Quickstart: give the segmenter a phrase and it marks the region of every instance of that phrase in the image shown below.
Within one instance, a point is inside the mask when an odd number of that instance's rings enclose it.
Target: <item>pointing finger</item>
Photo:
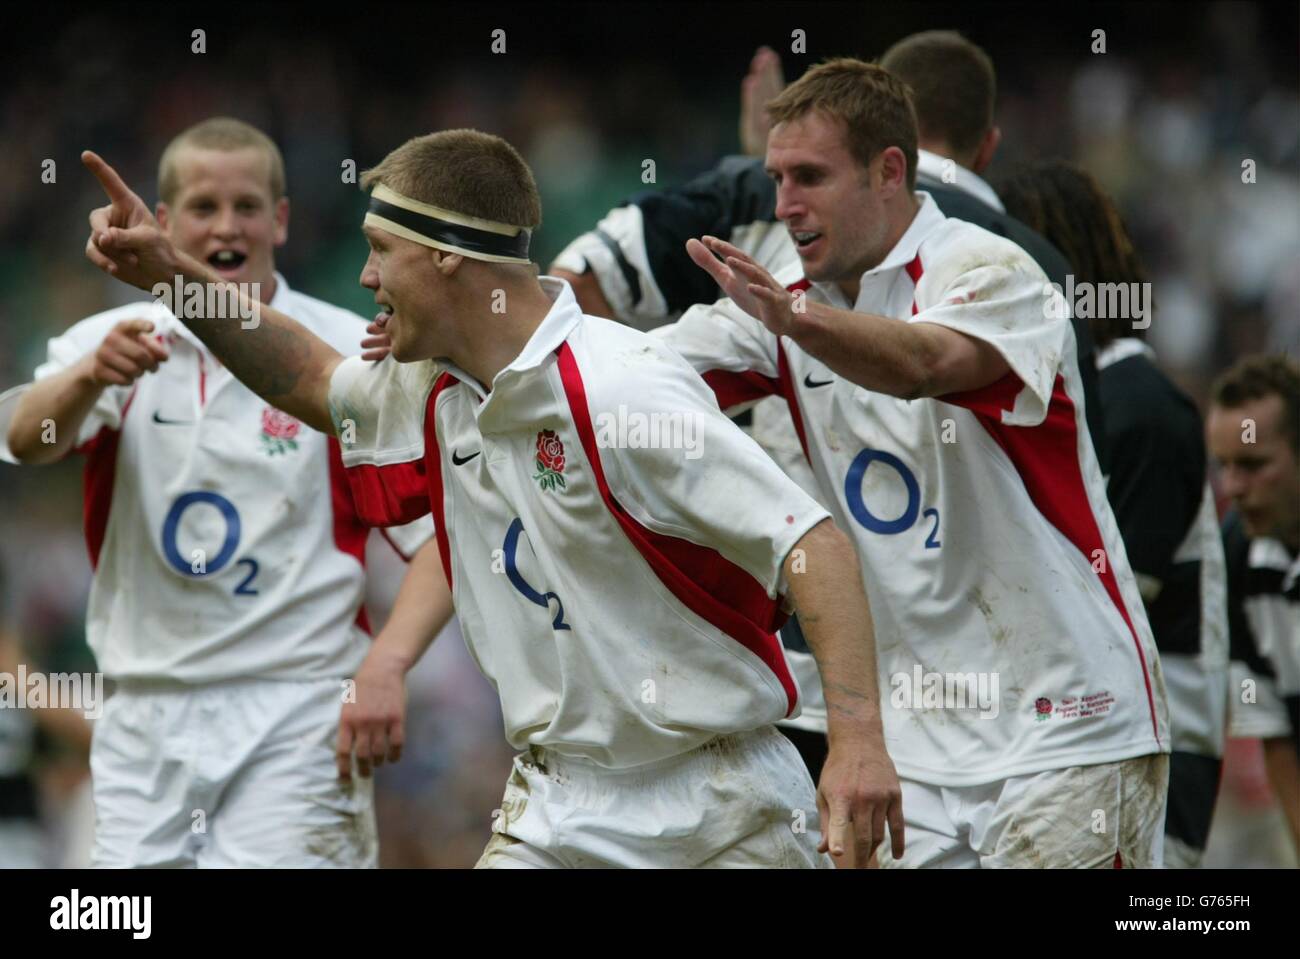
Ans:
[[[94,152],[87,150],[81,156],[83,164],[96,176],[114,206],[128,207],[139,201],[136,195],[131,191],[113,168]]]

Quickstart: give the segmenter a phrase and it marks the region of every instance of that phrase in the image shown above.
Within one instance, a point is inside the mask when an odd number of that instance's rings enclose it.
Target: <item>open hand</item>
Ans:
[[[806,309],[806,299],[787,290],[765,269],[750,256],[731,244],[712,236],[705,236],[698,240],[688,240],[687,251],[696,265],[708,272],[723,291],[744,311],[762,322],[766,328],[778,336],[793,336],[800,312]]]

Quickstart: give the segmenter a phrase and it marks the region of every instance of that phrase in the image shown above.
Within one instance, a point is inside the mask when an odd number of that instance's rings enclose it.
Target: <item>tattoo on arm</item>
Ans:
[[[312,351],[311,341],[302,328],[291,327],[263,315],[259,329],[254,331],[243,329],[237,321],[217,319],[187,319],[187,326],[203,340],[240,381],[256,393],[272,401],[291,395],[307,371]]]

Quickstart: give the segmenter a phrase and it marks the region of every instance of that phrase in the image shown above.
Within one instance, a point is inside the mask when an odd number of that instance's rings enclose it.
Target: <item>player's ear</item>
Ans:
[[[982,139],[977,150],[971,166],[972,171],[981,175],[990,165],[1000,143],[1001,137],[1000,128],[994,125],[986,133]]]
[[[274,246],[279,247],[286,244],[290,210],[288,197],[280,197],[275,204],[274,217],[275,221],[273,234],[274,238]]]
[[[901,189],[905,189],[907,180],[907,160],[901,149],[896,146],[888,146],[881,152],[879,159],[879,172],[883,194],[886,200]]]
[[[432,249],[432,253],[435,267],[443,276],[448,277],[452,276],[460,266],[464,259],[463,255],[440,250]]]
[[[155,217],[161,230],[166,232],[168,228],[168,223],[169,211],[166,203],[160,201],[156,204],[155,211]]]

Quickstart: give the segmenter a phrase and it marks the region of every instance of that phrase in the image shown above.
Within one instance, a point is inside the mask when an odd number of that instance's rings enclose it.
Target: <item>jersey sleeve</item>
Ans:
[[[692,306],[675,322],[651,331],[651,335],[667,345],[690,365],[713,391],[719,406],[732,415],[766,396],[782,395],[777,338],[760,323],[726,298],[712,304]]]
[[[1045,275],[1027,254],[1013,243],[985,233],[978,243],[969,243],[932,267],[925,264],[924,247],[921,256],[923,272],[915,290],[918,309],[910,321],[938,324],[994,346],[1011,369],[1007,377],[983,389],[937,397],[942,401],[998,416],[1004,425],[1033,427],[1043,422],[1051,405],[1056,381],[1066,353],[1066,335],[1070,335],[1064,299],[1048,285]]]
[[[370,526],[391,527],[411,523],[431,512],[424,458],[425,412],[437,370],[433,363],[400,364],[390,356],[377,363],[350,356],[340,362],[331,378],[328,401],[330,412],[341,447],[341,458],[360,520]]]
[[[693,305],[715,301],[720,291],[710,276],[695,265],[685,250],[686,241],[706,234],[726,238],[754,256],[785,250],[778,244],[765,242],[774,225],[775,193],[759,159],[733,155],[722,160],[716,167],[683,185],[638,193],[608,214],[592,230],[573,241],[557,258],[556,265],[580,274],[590,269],[619,320],[642,329],[653,328]]]
[[[637,385],[603,401],[598,395],[590,402],[598,447],[614,497],[639,524],[654,533],[715,550],[724,560],[746,573],[771,598],[784,593],[783,564],[790,550],[806,532],[830,514],[787,477],[764,451],[721,412],[705,384],[681,359],[665,348],[624,352],[618,360],[628,367],[617,379]],[[727,576],[719,570],[715,596],[727,592]],[[632,431],[640,427],[654,430],[656,422],[660,428],[640,441]]]

